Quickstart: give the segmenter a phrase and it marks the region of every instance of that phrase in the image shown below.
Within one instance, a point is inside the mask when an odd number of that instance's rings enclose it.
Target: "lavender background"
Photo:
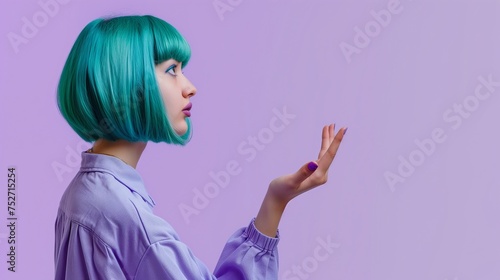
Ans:
[[[499,147],[500,87],[481,88],[482,100],[474,96],[480,77],[500,82],[500,1],[473,0],[463,1],[383,0],[333,1],[265,0],[175,1],[157,0],[135,1],[60,0],[49,16],[42,6],[50,0],[2,1],[0,11],[1,81],[0,158],[2,189],[0,193],[0,279],[53,279],[53,236],[55,215],[61,195],[78,169],[80,152],[91,145],[82,141],[65,122],[56,107],[55,90],[63,64],[78,33],[92,19],[106,15],[151,14],[161,17],[176,27],[191,43],[193,54],[185,73],[198,88],[193,104],[194,137],[186,148],[150,143],[137,166],[157,204],[155,212],[171,223],[197,256],[213,270],[225,241],[238,228],[246,225],[256,214],[268,184],[275,177],[292,172],[318,155],[322,125],[333,122],[350,128],[331,168],[329,183],[294,200],[287,209],[280,227],[280,279],[470,280],[500,279],[500,232]],[[232,159],[242,168],[199,214],[191,216],[188,224],[179,211],[179,204],[192,205],[193,189],[201,190],[213,180],[209,173],[222,171]],[[17,167],[17,273],[7,272],[6,183],[8,165]],[[280,131],[269,130],[269,122],[284,108],[295,117]],[[237,147],[251,148],[248,137],[259,136],[265,143],[252,160]],[[314,252],[321,243],[317,239],[330,240],[337,245],[320,261]],[[442,134],[432,150],[428,139],[426,155],[415,142],[432,138],[435,129]],[[394,10],[386,26],[374,22],[373,12]],[[23,18],[40,25],[28,38],[22,34]],[[26,42],[16,46],[10,41],[11,32],[24,37]],[[392,185],[385,178],[386,171],[405,179]],[[348,56],[340,48],[346,44],[359,49]],[[219,14],[213,4],[225,3],[230,10]],[[362,42],[356,29],[371,33],[368,41]],[[402,158],[415,168],[398,171]],[[465,102],[462,115],[453,108]],[[65,173],[55,171],[54,166],[64,167]]]

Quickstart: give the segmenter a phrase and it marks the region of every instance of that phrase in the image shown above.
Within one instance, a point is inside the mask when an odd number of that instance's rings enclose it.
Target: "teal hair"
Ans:
[[[144,16],[124,16],[105,19],[97,19],[91,22],[82,30],[72,48],[62,71],[57,92],[57,101],[60,112],[75,132],[88,143],[101,138],[113,141],[120,139],[132,142],[164,142],[184,146],[191,138],[191,125],[190,118],[186,118],[188,129],[184,135],[177,135],[168,119],[166,109],[155,77],[155,66],[170,58],[182,63],[182,69],[187,65],[191,54],[190,46],[180,33],[170,24],[153,16]]]

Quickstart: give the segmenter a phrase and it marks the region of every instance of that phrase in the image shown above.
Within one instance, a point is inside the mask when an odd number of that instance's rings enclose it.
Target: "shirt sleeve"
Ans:
[[[222,252],[213,275],[201,261],[194,256],[189,248],[183,243],[176,239],[161,240],[150,245],[144,254],[138,266],[135,279],[155,279],[190,280],[197,279],[242,280],[250,279],[254,280],[267,279],[278,279],[278,255],[277,246],[279,239],[279,232],[275,238],[269,237],[261,233],[255,228],[254,219],[250,222],[249,227],[238,229],[229,239]]]

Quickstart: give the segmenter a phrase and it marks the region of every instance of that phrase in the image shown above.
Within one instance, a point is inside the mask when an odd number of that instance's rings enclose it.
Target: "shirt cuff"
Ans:
[[[276,237],[273,238],[263,234],[255,227],[255,218],[253,218],[246,230],[246,236],[247,234],[249,240],[257,246],[264,250],[272,251],[275,250],[278,244],[280,238],[279,229],[276,234]]]

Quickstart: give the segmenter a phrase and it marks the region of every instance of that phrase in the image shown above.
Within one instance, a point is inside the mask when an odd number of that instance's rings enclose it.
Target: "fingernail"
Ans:
[[[318,167],[318,165],[314,162],[310,162],[308,165],[308,169],[311,171],[315,171]]]
[[[345,135],[347,131],[348,128],[347,127],[344,131],[343,135]]]

